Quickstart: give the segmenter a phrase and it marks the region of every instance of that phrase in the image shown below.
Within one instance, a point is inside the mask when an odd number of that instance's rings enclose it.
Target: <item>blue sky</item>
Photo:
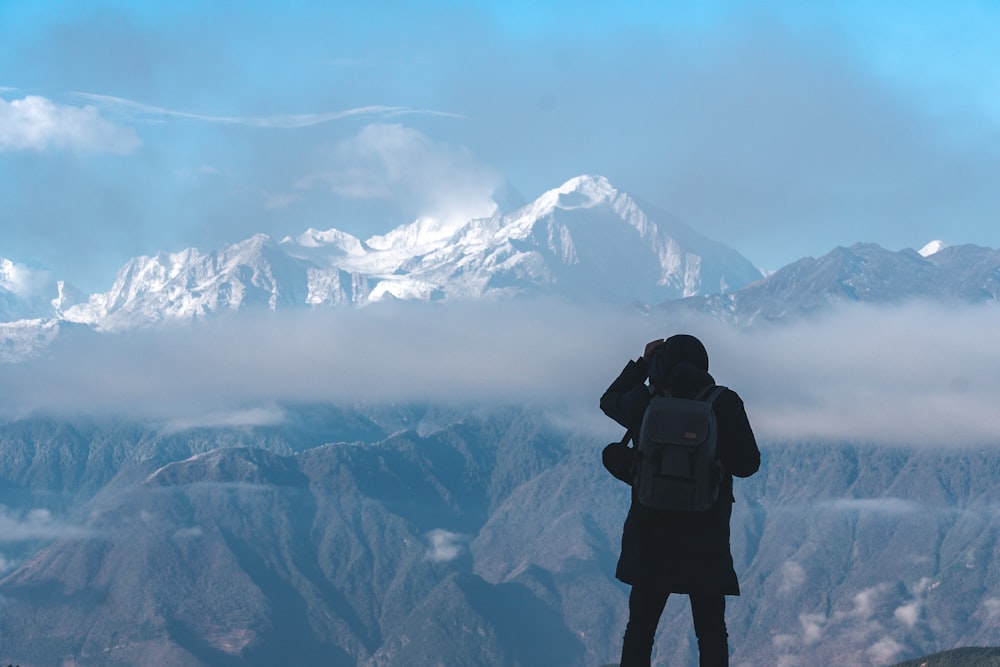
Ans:
[[[382,232],[424,214],[474,214],[503,183],[528,200],[580,173],[598,174],[772,270],[805,255],[821,256],[836,246],[871,240],[892,249],[921,246],[932,239],[1000,247],[1000,3],[980,2],[452,2],[75,2],[0,0],[0,257],[51,271],[89,291],[106,290],[119,267],[131,256],[194,246],[209,249],[262,231],[277,237],[332,226],[362,236]]]

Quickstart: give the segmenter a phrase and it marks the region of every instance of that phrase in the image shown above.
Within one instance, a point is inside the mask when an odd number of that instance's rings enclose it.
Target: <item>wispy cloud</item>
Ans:
[[[779,593],[783,595],[788,595],[801,587],[806,581],[806,573],[803,567],[799,563],[789,560],[782,564],[780,575]]]
[[[801,628],[801,642],[806,645],[814,644],[822,638],[824,625],[828,620],[826,616],[822,614],[800,614],[799,621]]]
[[[459,557],[465,549],[465,543],[469,540],[466,536],[443,529],[436,529],[427,533],[428,548],[425,555],[426,559],[435,562],[450,562]]]
[[[342,197],[362,200],[379,199],[392,200],[402,209],[461,225],[474,218],[490,215],[495,207],[491,198],[503,179],[500,174],[466,149],[435,141],[418,130],[398,124],[374,123],[364,127],[354,136],[340,141],[322,153],[315,171],[299,180],[298,187],[305,190],[321,184]]]
[[[205,428],[209,429],[218,428],[249,428],[279,424],[284,421],[286,416],[284,410],[276,406],[262,406],[257,407],[210,413],[193,417],[174,419],[167,421],[161,426],[160,431],[164,433],[175,433],[193,429]]]
[[[425,110],[399,106],[371,105],[336,111],[298,114],[281,114],[261,116],[215,115],[182,111],[144,103],[119,97],[83,92],[73,92],[74,96],[87,100],[95,104],[148,121],[182,120],[209,123],[239,125],[262,128],[291,129],[309,127],[325,123],[359,117],[373,117],[390,118],[411,115],[422,115],[461,118],[461,114],[432,110]]]
[[[78,107],[58,104],[44,97],[30,95],[23,98],[9,101],[0,98],[0,152],[11,151],[43,151],[51,148],[76,150],[90,152],[131,153],[141,145],[138,135],[132,128],[115,124],[104,118],[94,106]]]
[[[797,664],[797,660],[820,647],[837,646],[842,660],[851,664],[878,666],[892,663],[906,647],[902,640],[920,624],[927,595],[939,585],[928,577],[923,577],[907,586],[911,598],[895,607],[887,604],[899,598],[893,593],[898,584],[884,583],[859,590],[849,598],[840,602],[830,613],[801,613],[798,617],[798,629],[774,636],[772,643],[779,652],[783,652],[789,665]],[[988,600],[984,607],[990,608]]]
[[[907,628],[912,630],[920,620],[928,592],[934,590],[940,583],[928,577],[921,577],[917,582],[908,587],[912,599],[896,608],[893,614],[894,618]]]
[[[995,626],[996,622],[1000,622],[1000,598],[992,597],[987,599],[983,602],[982,607],[986,615],[987,621]]]
[[[897,608],[894,612],[894,617],[909,628],[913,628],[919,619],[922,605],[921,601],[914,600]]]
[[[26,511],[16,511],[0,505],[0,544],[66,538],[82,538],[91,534],[88,529],[68,523],[53,516],[49,510],[43,509],[34,509]]]
[[[194,527],[181,528],[176,531],[173,536],[178,541],[198,538],[203,536],[204,532],[200,526],[192,526]]]
[[[874,666],[887,664],[903,647],[891,636],[886,633],[880,608],[884,593],[892,588],[889,584],[880,584],[859,591],[850,598],[847,605],[842,605],[829,614],[804,612],[798,615],[799,627],[790,632],[776,635],[771,642],[781,654],[779,664],[796,665],[801,663],[799,653],[806,655],[822,643],[839,646],[842,659],[853,664]]]
[[[28,298],[43,295],[56,281],[50,272],[37,269],[13,262],[0,256],[0,289],[9,291],[20,296]]]
[[[883,665],[893,663],[896,658],[906,647],[891,637],[883,637],[868,648],[867,652],[872,658],[875,665]]]

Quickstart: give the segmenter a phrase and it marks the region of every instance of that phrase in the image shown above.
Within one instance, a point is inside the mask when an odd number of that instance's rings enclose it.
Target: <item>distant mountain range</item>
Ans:
[[[364,241],[337,229],[313,230],[277,241],[261,234],[206,254],[195,248],[133,259],[121,268],[110,290],[88,296],[50,275],[0,259],[0,361],[15,361],[33,356],[46,347],[69,325],[100,331],[128,331],[170,322],[200,320],[235,311],[357,307],[387,300],[469,300],[558,296],[575,301],[644,305],[681,313],[704,313],[744,326],[810,315],[842,302],[896,303],[913,297],[972,302],[997,300],[1000,290],[1000,251],[971,245],[949,247],[934,241],[921,251],[891,251],[870,243],[838,248],[823,257],[802,259],[766,276],[736,251],[703,236],[668,215],[648,209],[601,177],[579,176],[516,209],[454,225],[425,217]]]

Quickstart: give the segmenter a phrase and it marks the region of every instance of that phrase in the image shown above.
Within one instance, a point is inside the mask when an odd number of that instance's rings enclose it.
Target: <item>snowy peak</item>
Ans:
[[[562,220],[572,221],[574,217],[560,213],[598,209],[605,209],[608,218],[624,223],[635,230],[643,242],[657,246],[656,251],[662,253],[675,235],[670,227],[683,227],[682,233],[697,245],[706,239],[681,223],[665,219],[661,220],[662,225],[657,225],[631,196],[616,189],[605,177],[584,175],[570,179],[558,188],[546,192],[533,203],[521,209],[515,216],[520,221],[560,216]],[[583,224],[592,217],[581,215],[576,218]],[[668,273],[671,268],[664,266]]]
[[[420,256],[416,268],[427,279],[453,288],[465,297],[538,291],[614,302],[635,301],[654,303],[678,297],[726,290],[731,285],[741,286],[762,276],[758,270],[734,251],[706,239],[677,221],[664,220],[664,226],[657,226],[630,196],[615,189],[606,178],[582,175],[542,194],[538,199],[510,213],[471,221],[444,243]]]
[[[560,187],[545,192],[533,202],[515,211],[510,217],[512,223],[516,225],[550,216],[557,210],[589,209],[610,202],[619,194],[606,178],[598,176],[578,176],[567,181]]]
[[[610,201],[619,194],[607,179],[601,176],[591,176],[583,175],[568,180],[562,186],[544,193],[537,201],[547,207],[567,209],[580,208],[590,208]]]

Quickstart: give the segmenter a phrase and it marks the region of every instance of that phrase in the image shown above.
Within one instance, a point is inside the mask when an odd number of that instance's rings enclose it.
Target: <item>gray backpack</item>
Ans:
[[[644,506],[657,509],[681,511],[702,511],[711,508],[717,499],[724,472],[717,455],[717,426],[712,404],[726,387],[710,385],[693,399],[675,397],[668,394],[657,394],[653,396],[643,418],[638,443],[638,453],[635,482],[639,501]]]

